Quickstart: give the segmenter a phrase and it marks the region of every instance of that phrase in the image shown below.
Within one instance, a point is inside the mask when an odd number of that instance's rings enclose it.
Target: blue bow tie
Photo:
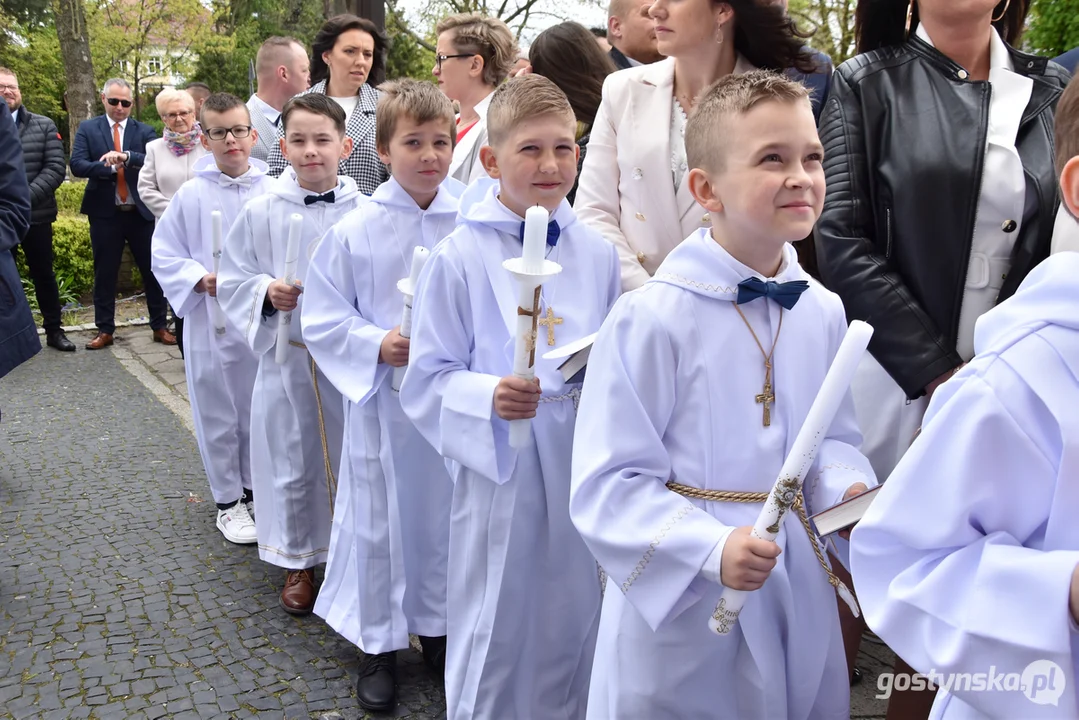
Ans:
[[[743,304],[754,300],[760,297],[770,298],[788,310],[792,309],[798,301],[801,294],[809,288],[809,282],[802,280],[780,283],[770,281],[766,282],[757,277],[751,277],[738,283],[738,293],[736,303]]]
[[[332,204],[335,203],[335,192],[331,190],[327,192],[319,195],[309,195],[304,198],[305,205],[309,206],[318,202],[324,202]]]
[[[549,247],[555,247],[560,237],[560,228],[555,220],[551,220],[548,225],[546,242]],[[522,221],[520,229],[519,238],[523,244],[525,229],[525,223]]]

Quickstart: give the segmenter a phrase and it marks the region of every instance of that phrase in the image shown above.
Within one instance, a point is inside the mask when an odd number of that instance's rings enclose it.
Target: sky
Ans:
[[[527,47],[528,43],[545,28],[566,20],[573,20],[589,27],[606,25],[606,0],[539,0],[534,7],[529,25],[521,35],[521,45]],[[409,20],[415,20],[420,10],[427,5],[427,0],[399,0],[398,6],[406,15]],[[507,7],[516,7],[515,0],[508,0]],[[495,0],[488,0],[489,4],[494,4]]]

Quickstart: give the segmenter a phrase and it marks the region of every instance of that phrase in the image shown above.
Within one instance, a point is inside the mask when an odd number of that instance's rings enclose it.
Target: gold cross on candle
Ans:
[[[555,337],[555,325],[559,325],[563,323],[563,318],[559,317],[555,317],[553,309],[550,305],[547,309],[546,316],[539,320],[538,324],[547,327],[547,341],[549,346],[553,346],[556,344]]]
[[[770,426],[770,404],[775,402],[775,397],[771,383],[766,379],[762,393],[755,396],[756,403],[763,405],[763,425],[766,427]]]

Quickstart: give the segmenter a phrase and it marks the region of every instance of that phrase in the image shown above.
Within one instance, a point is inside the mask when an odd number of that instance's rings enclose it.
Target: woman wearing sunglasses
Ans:
[[[465,13],[446,17],[437,25],[436,62],[433,71],[441,90],[461,107],[457,121],[457,140],[449,172],[450,176],[465,183],[486,175],[479,160],[479,149],[487,143],[486,112],[495,89],[508,75],[519,57],[513,34],[503,21],[476,13]]]

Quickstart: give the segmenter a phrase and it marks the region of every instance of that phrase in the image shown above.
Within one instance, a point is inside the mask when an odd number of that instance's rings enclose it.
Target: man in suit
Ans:
[[[611,48],[609,54],[616,67],[620,70],[640,65],[653,63],[664,58],[658,53],[654,23],[649,12],[653,0],[611,0],[608,9],[608,18],[607,41]]]
[[[29,228],[30,218],[30,194],[23,165],[22,154],[16,127],[6,103],[0,103],[0,378],[38,352],[41,347],[28,303],[23,291],[13,255],[9,251],[16,246]]]
[[[106,114],[82,122],[78,127],[72,149],[70,164],[73,176],[89,178],[80,211],[89,217],[90,236],[94,259],[95,280],[93,293],[98,334],[86,345],[87,349],[96,350],[112,345],[115,328],[115,299],[117,278],[125,241],[129,246],[142,275],[154,341],[173,346],[177,340],[166,328],[167,305],[161,288],[151,271],[151,241],[155,219],[138,196],[138,174],[144,160],[146,144],[157,137],[153,128],[130,118],[132,102],[131,88],[124,79],[109,79],[105,84],[101,97]]]
[[[1079,67],[1079,46],[1065,53],[1054,59],[1055,62],[1061,65],[1074,75]]]
[[[0,66],[0,92],[12,114],[22,146],[26,175],[30,190],[32,204],[30,227],[21,244],[42,316],[47,345],[61,351],[74,352],[77,348],[65,335],[61,326],[61,306],[58,286],[53,267],[53,242],[52,225],[57,216],[55,192],[65,178],[67,164],[61,140],[54,122],[47,117],[32,113],[23,105],[17,77],[13,71]]]
[[[310,75],[310,63],[306,49],[295,38],[274,36],[265,40],[257,52],[255,66],[257,78],[257,89],[247,102],[252,125],[258,132],[258,138],[250,156],[266,162],[272,145],[277,142],[279,122],[282,108],[288,100],[308,88]]]

